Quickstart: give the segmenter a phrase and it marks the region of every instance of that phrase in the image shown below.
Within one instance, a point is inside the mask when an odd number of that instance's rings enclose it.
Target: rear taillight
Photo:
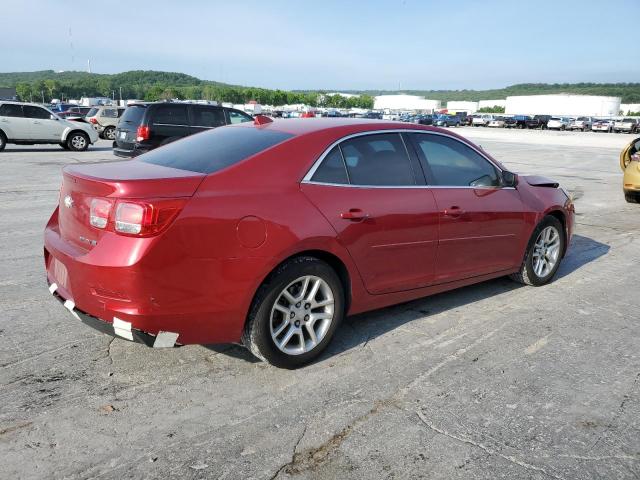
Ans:
[[[95,198],[91,200],[90,211],[90,224],[97,228],[104,229],[107,227],[111,210],[112,204],[109,200]]]
[[[93,117],[89,119],[89,122],[92,124],[96,124],[98,123],[96,118],[94,117]]]
[[[157,199],[146,201],[118,201],[115,205],[115,209],[111,209],[111,203],[103,199],[93,199],[91,204],[92,212],[90,222],[95,227],[114,231],[119,234],[134,236],[150,236],[159,233],[172,222],[185,205],[187,199],[181,198],[177,199]],[[98,224],[94,223],[94,202],[96,202],[96,208],[100,213]],[[106,211],[106,218],[103,216]]]
[[[149,139],[150,135],[150,127],[146,125],[141,125],[137,127],[136,140],[138,142],[144,141]]]

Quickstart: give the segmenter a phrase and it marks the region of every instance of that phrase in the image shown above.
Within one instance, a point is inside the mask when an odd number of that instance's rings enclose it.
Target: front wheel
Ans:
[[[89,138],[85,133],[81,132],[74,132],[69,135],[66,143],[69,150],[74,151],[84,151],[88,149],[89,143]]]
[[[558,270],[565,247],[566,240],[563,227],[560,221],[556,218],[552,216],[546,216],[538,225],[534,231],[528,244],[523,263],[519,271],[511,275],[512,279],[520,283],[536,286],[540,286],[549,282]]]
[[[293,258],[279,267],[262,286],[257,293],[248,317],[243,338],[243,342],[255,356],[270,363],[275,366],[290,369],[299,367],[312,361],[326,348],[344,315],[344,294],[342,284],[335,271],[325,262],[313,257],[304,257]]]

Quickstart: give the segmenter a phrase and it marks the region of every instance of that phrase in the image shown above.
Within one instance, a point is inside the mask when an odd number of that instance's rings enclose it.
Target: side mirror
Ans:
[[[518,178],[516,174],[505,170],[505,171],[502,172],[502,182],[504,187],[510,187],[514,188],[517,186],[518,182]]]

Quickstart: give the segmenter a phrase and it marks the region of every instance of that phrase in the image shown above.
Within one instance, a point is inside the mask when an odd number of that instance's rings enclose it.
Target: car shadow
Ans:
[[[453,312],[458,308],[521,288],[531,288],[515,282],[506,277],[502,277],[385,308],[346,317],[326,351],[321,354],[317,361],[325,360],[367,343],[376,338],[415,320],[449,311]],[[607,245],[582,235],[574,235],[571,246],[556,275],[555,280],[568,276],[585,265],[607,254],[611,248]],[[259,362],[248,350],[238,345],[204,345],[209,349],[222,354],[254,363]]]

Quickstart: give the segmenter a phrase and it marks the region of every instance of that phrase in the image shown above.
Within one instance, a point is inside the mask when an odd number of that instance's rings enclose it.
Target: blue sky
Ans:
[[[138,0],[132,1],[4,0],[0,9],[0,71],[84,70],[90,58],[93,72],[112,73],[135,69],[177,71],[205,79],[244,85],[292,89],[486,89],[527,82],[640,82],[640,61],[639,0],[595,1],[477,1],[383,0],[361,1],[192,1]]]

